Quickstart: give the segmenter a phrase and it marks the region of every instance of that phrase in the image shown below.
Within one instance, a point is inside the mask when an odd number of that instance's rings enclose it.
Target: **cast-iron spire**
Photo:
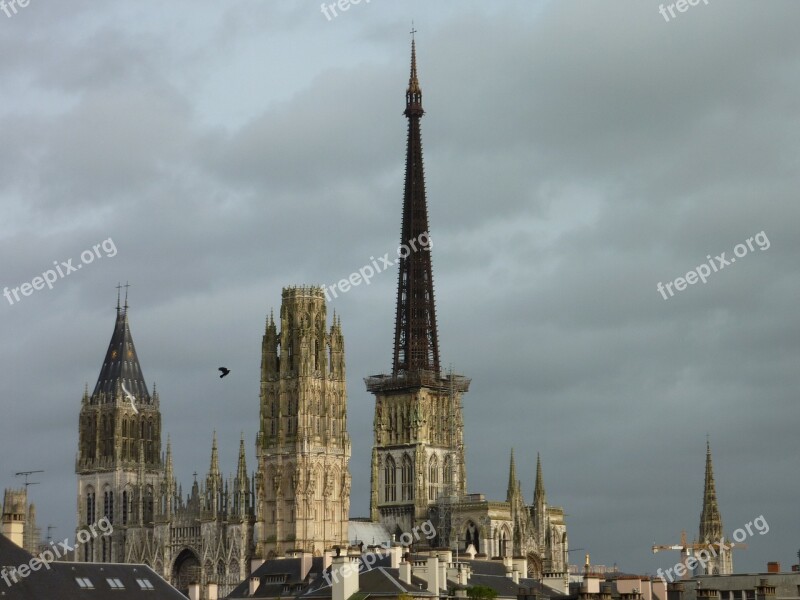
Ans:
[[[404,115],[408,118],[408,133],[403,213],[399,256],[399,268],[393,367],[393,375],[417,371],[432,371],[438,375],[440,371],[431,256],[430,249],[421,137],[420,120],[424,112],[422,108],[422,94],[417,75],[415,42],[412,38],[411,68]]]

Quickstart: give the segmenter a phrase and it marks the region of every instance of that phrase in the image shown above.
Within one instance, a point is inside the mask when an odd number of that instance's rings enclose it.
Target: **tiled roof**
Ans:
[[[185,596],[172,587],[149,567],[143,565],[54,562],[49,564],[50,569],[41,568],[23,577],[18,575],[16,583],[8,574],[10,585],[0,578],[0,600],[97,600],[112,596],[116,600],[185,600]],[[0,534],[0,566],[8,571],[10,567],[18,568],[31,562],[32,555],[22,550],[4,536]]]

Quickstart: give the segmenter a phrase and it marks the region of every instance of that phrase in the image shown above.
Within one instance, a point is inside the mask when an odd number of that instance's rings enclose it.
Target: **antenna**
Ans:
[[[30,482],[28,479],[30,475],[40,473],[44,473],[44,470],[34,470],[32,471],[24,471],[15,473],[15,477],[24,476],[25,478],[25,483],[24,483],[26,490],[26,494],[28,486],[40,484],[40,482]]]

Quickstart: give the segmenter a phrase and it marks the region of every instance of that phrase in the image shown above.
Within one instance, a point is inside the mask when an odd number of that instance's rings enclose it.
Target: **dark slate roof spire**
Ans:
[[[439,375],[440,369],[432,267],[422,151],[420,120],[424,113],[422,106],[422,94],[417,74],[415,41],[412,37],[410,80],[406,95],[406,109],[404,114],[408,119],[408,130],[405,184],[400,249],[393,365],[393,376],[406,372],[431,371]]]
[[[125,390],[133,396],[137,405],[148,404],[152,403],[151,397],[146,386],[130,331],[128,316],[127,289],[124,307],[120,309],[119,302],[119,288],[124,286],[118,286],[118,300],[115,326],[95,388],[91,398],[92,404],[114,402],[118,396],[125,402],[127,394]]]

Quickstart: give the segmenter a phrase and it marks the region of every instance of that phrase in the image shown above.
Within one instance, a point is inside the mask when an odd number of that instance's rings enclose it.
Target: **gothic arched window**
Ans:
[[[438,491],[439,476],[438,457],[434,455],[430,457],[429,466],[429,501],[433,502],[437,499]]]
[[[414,500],[414,495],[413,489],[414,481],[414,473],[413,462],[408,454],[403,454],[401,471],[402,493],[402,500]]]
[[[92,487],[87,488],[86,505],[86,524],[89,525],[94,523],[96,514],[95,509],[95,504],[96,498],[94,490]]]
[[[114,501],[114,494],[110,487],[106,486],[104,490],[104,497],[103,514],[109,521],[109,522],[113,523]]]
[[[454,493],[451,487],[453,483],[453,463],[452,456],[449,455],[445,457],[443,469],[443,482],[446,488],[446,493],[450,494]]]
[[[384,493],[385,501],[390,502],[396,501],[396,464],[392,456],[387,456],[384,471]]]

